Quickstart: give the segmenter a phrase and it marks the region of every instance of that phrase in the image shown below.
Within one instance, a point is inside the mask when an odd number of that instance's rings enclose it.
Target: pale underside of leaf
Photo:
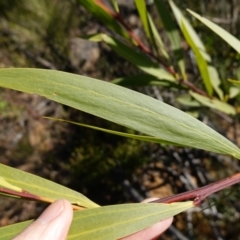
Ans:
[[[240,153],[238,148],[232,143],[212,129],[194,118],[181,111],[153,98],[113,84],[86,77],[52,70],[30,69],[0,69],[0,86],[30,93],[36,93],[58,102],[92,114],[133,129],[150,136],[152,136],[181,145],[203,149],[219,153],[232,155],[240,159]]]
[[[118,239],[139,231],[151,226],[160,221],[169,218],[194,206],[192,200],[187,202],[183,202],[168,204],[150,203],[128,204],[115,205],[75,212],[72,224],[67,239],[76,240],[109,240]],[[16,224],[6,227],[0,228],[0,232],[1,240],[9,240],[18,233],[30,223],[30,221],[22,223]]]

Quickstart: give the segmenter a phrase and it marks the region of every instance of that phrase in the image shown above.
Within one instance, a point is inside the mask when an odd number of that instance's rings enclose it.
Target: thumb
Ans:
[[[41,214],[39,218],[32,223],[18,235],[13,240],[41,240],[39,239],[50,240],[54,239],[57,240],[62,240],[66,239],[69,228],[72,221],[73,212],[71,204],[66,200],[57,200],[52,204]]]

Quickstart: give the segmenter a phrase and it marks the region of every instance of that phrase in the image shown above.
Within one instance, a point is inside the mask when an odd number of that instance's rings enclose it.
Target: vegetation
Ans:
[[[1,11],[1,49],[8,54],[0,56],[3,61],[0,72],[0,86],[26,93],[34,93],[67,106],[56,105],[49,109],[37,112],[37,121],[41,115],[48,115],[51,119],[44,119],[40,129],[48,122],[57,127],[54,133],[59,140],[45,143],[40,150],[40,158],[45,158],[44,166],[60,173],[59,177],[47,177],[81,192],[100,204],[114,204],[129,201],[139,201],[152,193],[156,194],[163,182],[171,183],[173,192],[184,191],[201,186],[218,179],[230,176],[239,169],[236,159],[240,158],[240,149],[230,141],[226,137],[238,144],[238,136],[235,128],[228,129],[234,123],[238,128],[239,100],[239,82],[230,79],[238,79],[239,73],[236,61],[239,57],[240,43],[237,39],[214,23],[190,10],[184,14],[174,2],[154,1],[153,5],[147,6],[144,1],[136,0],[135,4],[140,20],[129,19],[115,1],[111,1],[112,6],[106,5],[101,1],[81,0],[66,3],[60,0],[52,2],[23,0],[16,2],[13,8],[9,8],[8,2],[3,1]],[[1,194],[48,202],[64,197],[71,201],[76,210],[73,225],[69,234],[86,239],[96,239],[100,232],[96,231],[89,235],[87,230],[95,227],[90,214],[99,215],[95,219],[106,230],[101,232],[104,239],[117,239],[144,228],[158,221],[177,214],[195,206],[196,198],[186,199],[191,201],[168,204],[142,204],[110,205],[102,208],[81,194],[54,183],[1,164],[0,173]],[[211,203],[205,202],[203,214],[198,213],[199,207],[187,212],[187,222],[182,214],[177,223],[178,230],[174,228],[170,229],[171,234],[184,234],[193,239],[203,233],[200,228],[207,226],[203,234],[207,237],[221,237],[232,238],[233,229],[229,225],[239,220],[237,206],[238,193],[234,191],[227,197],[211,197]],[[220,53],[212,48],[214,41],[220,40],[202,26],[198,20],[221,37],[238,53],[233,55],[233,50],[229,48]],[[29,223],[22,223],[14,226],[5,227],[0,229],[8,239]],[[22,94],[18,94],[28,112],[36,116],[31,105],[27,104]],[[112,122],[105,122],[79,112],[70,108],[83,111]],[[31,154],[39,141],[34,138],[31,148],[26,147],[26,153]],[[6,112],[8,98],[3,90],[2,104]],[[109,189],[108,193],[103,191],[93,194],[100,185],[102,189]],[[203,43],[198,35],[207,36],[207,44]],[[115,230],[109,229],[109,221],[113,222]],[[105,55],[100,57],[98,45]],[[64,132],[60,126],[68,126],[68,130]],[[60,112],[50,113],[57,106]],[[7,67],[34,67],[34,68],[8,68]],[[46,133],[45,140],[53,137]],[[102,21],[103,25],[99,24],[94,17]],[[51,70],[35,69],[37,67],[52,69]],[[133,31],[134,23],[139,32]],[[228,62],[222,61],[229,54]],[[107,83],[94,78],[106,79]],[[137,176],[143,180],[133,181]],[[139,216],[147,221],[138,221]],[[16,18],[18,11],[23,13]],[[76,126],[66,125],[73,122]],[[81,75],[70,74],[66,72],[77,73]],[[99,130],[95,134],[91,129]],[[220,46],[227,46],[221,41]],[[199,35],[194,28],[198,27]],[[78,128],[78,124],[86,129]],[[80,224],[84,228],[79,231]],[[84,40],[78,39],[79,34]],[[91,74],[92,78],[84,77]],[[196,151],[190,148],[202,149]],[[231,30],[237,29],[232,25]],[[62,161],[66,157],[69,161]],[[90,56],[85,49],[91,52]],[[131,220],[131,224],[125,220]]]

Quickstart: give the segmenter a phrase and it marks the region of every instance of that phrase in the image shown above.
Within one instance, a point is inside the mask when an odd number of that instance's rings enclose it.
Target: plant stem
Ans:
[[[135,42],[136,43],[138,48],[139,48],[144,52],[154,59],[164,67],[166,71],[170,73],[176,80],[178,83],[184,85],[193,91],[203,96],[209,97],[207,93],[204,91],[195,86],[194,84],[186,80],[179,78],[177,72],[172,68],[174,67],[169,66],[161,60],[155,56],[151,50],[138,38],[134,32],[129,26],[130,25],[126,24],[124,20],[119,13],[113,11],[100,0],[95,0],[95,3],[98,4],[98,5],[121,25],[126,29],[128,33]]]
[[[229,177],[216,182],[200,188],[198,189],[188,191],[184,193],[177,194],[172,196],[162,198],[151,202],[152,203],[170,203],[184,201],[188,200],[192,200],[194,201],[194,205],[196,206],[200,204],[210,195],[221,190],[238,183],[240,182],[240,172]]]

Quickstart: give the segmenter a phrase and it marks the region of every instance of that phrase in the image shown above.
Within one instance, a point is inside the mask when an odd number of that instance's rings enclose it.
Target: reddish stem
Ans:
[[[96,3],[111,16],[119,23],[125,28],[131,37],[137,44],[137,45],[142,51],[146,53],[153,58],[159,62],[160,62],[161,66],[162,64],[166,70],[176,78],[177,74],[172,68],[168,66],[154,55],[150,49],[136,36],[134,32],[125,22],[119,13],[114,12],[109,8],[100,0],[95,0]]]
[[[188,87],[188,88],[201,95],[208,97],[208,94],[194,85],[194,84],[186,80],[181,79],[177,77],[178,75],[174,69],[166,64],[160,59],[156,57],[150,49],[137,37],[132,29],[127,25],[123,19],[120,14],[113,11],[100,0],[95,0],[96,5],[97,4],[113,18],[126,29],[131,37],[136,43],[139,48],[144,52],[156,60],[178,81],[178,83],[182,84]]]
[[[17,191],[5,188],[0,187],[0,193],[3,193],[13,197],[19,197],[25,199],[37,201],[41,201],[51,203],[55,200],[54,199],[50,199],[36,195],[24,190],[20,191]],[[76,210],[83,210],[86,208],[72,204],[73,209]]]
[[[200,204],[210,195],[223,189],[238,183],[240,182],[240,172],[229,177],[216,182],[200,188],[195,190],[191,190],[186,192],[163,198],[150,202],[153,203],[170,203],[184,201],[189,200],[193,200],[195,206]]]

